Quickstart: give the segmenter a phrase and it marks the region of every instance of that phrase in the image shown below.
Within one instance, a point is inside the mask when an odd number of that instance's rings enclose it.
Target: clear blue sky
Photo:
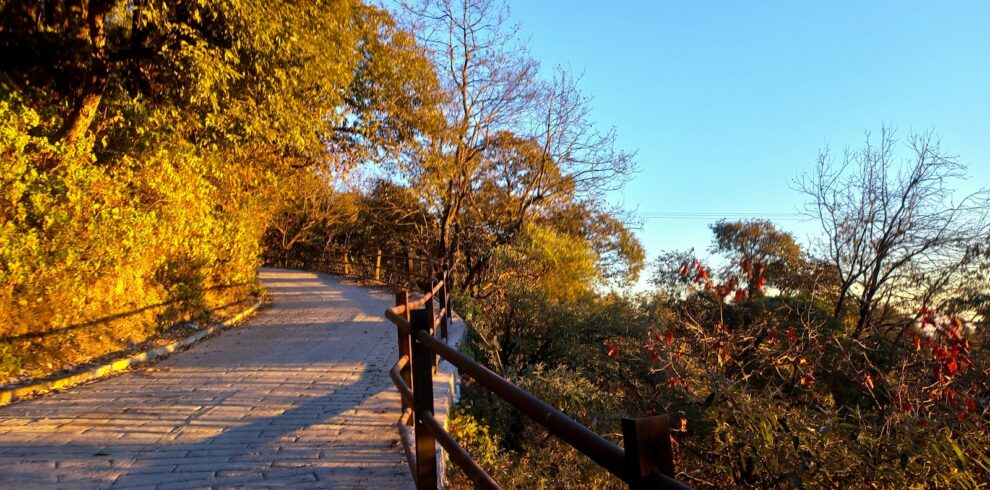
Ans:
[[[883,122],[896,126],[903,137],[913,129],[933,129],[942,136],[943,146],[970,166],[972,187],[990,185],[990,1],[915,2],[871,1],[826,2],[688,1],[616,1],[510,0],[513,20],[520,22],[532,53],[546,69],[565,64],[584,76],[580,87],[593,98],[594,116],[602,126],[616,126],[621,148],[638,151],[639,173],[621,196],[625,206],[648,212],[741,213],[794,213],[805,199],[790,189],[790,182],[801,172],[812,169],[819,149],[828,142],[834,149],[861,144],[864,129],[878,130]],[[715,220],[648,219],[639,234],[651,260],[662,250],[694,247],[703,253],[710,241],[708,224]],[[817,224],[786,221],[779,223],[803,241],[818,229]]]

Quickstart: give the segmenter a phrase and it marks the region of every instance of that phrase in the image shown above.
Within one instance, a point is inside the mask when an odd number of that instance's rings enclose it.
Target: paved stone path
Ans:
[[[395,425],[399,412],[399,398],[386,373],[396,357],[395,328],[380,315],[393,301],[390,294],[373,292],[337,278],[305,272],[266,269],[260,274],[275,303],[245,325],[225,332],[153,366],[49,396],[0,408],[0,488],[239,488],[280,487],[396,489],[412,486]]]

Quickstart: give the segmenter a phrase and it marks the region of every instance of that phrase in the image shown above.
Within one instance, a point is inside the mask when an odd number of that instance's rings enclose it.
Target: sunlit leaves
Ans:
[[[254,281],[262,235],[289,187],[298,198],[314,179],[325,185],[368,156],[382,153],[410,139],[428,119],[430,79],[427,61],[408,33],[395,27],[387,12],[355,0],[284,2],[225,0],[181,2],[82,2],[91,8],[67,8],[67,2],[45,2],[49,15],[38,14],[38,2],[16,1],[3,3],[0,88],[0,214],[0,335],[37,333],[167,301],[176,303],[114,323],[101,323],[33,344],[18,343],[3,355],[39,361],[2,363],[0,378],[18,373],[36,375],[144,340],[163,323],[195,316],[244,292]],[[385,126],[353,132],[350,121],[378,121]],[[65,126],[75,118],[78,123],[74,138],[66,138]],[[326,199],[318,202],[301,200],[329,213]],[[92,121],[77,118],[80,107],[93,115]],[[238,283],[241,288],[212,289]]]

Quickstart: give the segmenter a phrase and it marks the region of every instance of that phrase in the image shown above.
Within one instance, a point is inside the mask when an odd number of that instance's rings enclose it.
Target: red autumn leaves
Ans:
[[[749,300],[751,294],[761,294],[766,283],[763,273],[765,268],[760,261],[744,256],[738,263],[738,272],[718,281],[709,268],[696,259],[690,262],[683,262],[678,271],[678,276],[683,282],[691,285],[694,291],[703,292],[721,304],[731,297],[733,303],[738,304]],[[671,348],[675,335],[670,329],[662,332],[652,333],[643,345],[643,355],[652,366],[650,371],[676,370],[676,363],[680,361],[682,353],[677,348]],[[713,338],[714,344],[710,347],[720,365],[729,364],[738,345],[735,335],[726,324],[720,321],[713,326],[717,339]],[[810,368],[803,357],[793,355],[787,356],[801,373],[799,380],[804,387],[811,387],[815,381]],[[606,356],[619,361],[620,347],[611,340],[604,342]],[[787,336],[793,349],[802,349],[793,327],[788,330]],[[681,377],[675,375],[670,383],[675,386],[686,384]],[[669,355],[665,366],[654,366],[662,362],[664,351]],[[772,334],[773,340],[776,340],[776,334]],[[799,357],[801,362],[798,368]]]
[[[681,362],[681,353],[674,344],[675,339],[674,332],[670,330],[655,333],[651,331],[643,345],[643,354],[648,360],[651,372],[671,370],[673,374],[669,382],[671,387],[680,385],[685,387],[689,384],[686,379],[677,374],[677,363]],[[604,344],[607,356],[619,362],[620,346],[608,339]],[[661,356],[665,351],[668,355],[666,364],[658,367],[653,366],[661,363]]]
[[[842,349],[841,338],[823,333],[801,323],[768,321],[761,325],[739,324],[739,312],[749,312],[747,307],[739,309],[724,304],[743,304],[766,286],[763,268],[744,258],[733,275],[717,274],[697,260],[682,263],[677,271],[683,285],[690,286],[685,297],[706,298],[702,303],[685,302],[683,307],[690,308],[682,340],[675,341],[675,333],[670,330],[653,330],[640,346],[624,344],[620,366],[640,366],[651,374],[663,372],[661,383],[680,388],[688,386],[687,373],[694,369],[696,363],[746,375],[753,372],[770,377],[778,376],[788,393],[806,393],[813,398],[828,392],[832,385],[816,379],[816,374],[829,373],[836,369],[834,364],[826,364],[830,354],[822,354],[828,345]],[[901,410],[929,420],[939,413],[948,414],[950,419],[971,417],[985,406],[980,395],[970,387],[973,367],[972,348],[964,322],[958,318],[936,314],[927,308],[918,312],[920,328],[909,332],[904,340],[912,359],[904,359],[905,369],[893,369],[889,362],[874,364],[875,359],[865,358],[865,365],[851,360],[845,371],[860,390],[850,390],[877,402],[877,407],[895,413]],[[620,363],[619,348],[613,340],[605,342],[605,354]],[[885,341],[901,342],[897,337],[885,337]],[[688,364],[680,362],[683,355]]]
[[[739,303],[749,298],[750,292],[746,287],[740,287],[740,276],[735,274],[731,275],[722,283],[716,283],[711,277],[708,268],[696,259],[690,263],[684,262],[679,270],[681,279],[689,282],[707,292],[712,292],[716,300],[722,302],[731,295],[734,302]],[[743,278],[751,284],[751,289],[757,293],[762,293],[766,283],[763,273],[764,267],[750,258],[745,257],[740,260],[739,265]]]
[[[958,317],[943,317],[926,307],[918,311],[919,330],[912,335],[911,341],[915,351],[925,356],[925,360],[931,370],[932,377],[934,382],[926,388],[929,402],[940,401],[955,409],[960,410],[960,419],[967,412],[975,411],[977,407],[975,399],[961,397],[956,388],[956,378],[972,367],[970,356],[971,342],[963,336],[965,327],[963,320]],[[909,402],[902,402],[902,408],[909,412],[914,406]]]
[[[606,351],[607,355],[611,358],[615,359],[618,357],[620,350],[618,346],[610,341],[605,342]]]
[[[658,333],[654,335],[650,335],[651,339],[655,337],[655,342],[648,340],[644,345],[644,355],[648,356],[652,362],[658,362],[661,349],[661,345],[669,348],[673,342],[674,336],[672,331],[668,330],[662,334]],[[620,352],[619,346],[611,341],[605,341],[606,354],[613,359],[617,359]],[[678,359],[680,354],[675,352],[675,355]]]

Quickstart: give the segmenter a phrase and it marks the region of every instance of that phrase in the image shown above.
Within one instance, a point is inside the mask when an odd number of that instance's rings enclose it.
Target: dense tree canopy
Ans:
[[[197,315],[206,308],[225,303],[253,287],[261,237],[283,198],[325,215],[321,222],[280,220],[283,243],[288,246],[316,224],[325,225],[332,207],[313,186],[334,182],[359,163],[400,152],[431,124],[435,78],[422,48],[381,9],[350,0],[295,3],[258,1],[170,2],[79,0],[52,1],[9,0],[0,3],[0,196],[0,300],[2,376],[39,374],[143,339],[157,330],[156,324]],[[104,322],[98,319],[131,311],[120,321]]]

